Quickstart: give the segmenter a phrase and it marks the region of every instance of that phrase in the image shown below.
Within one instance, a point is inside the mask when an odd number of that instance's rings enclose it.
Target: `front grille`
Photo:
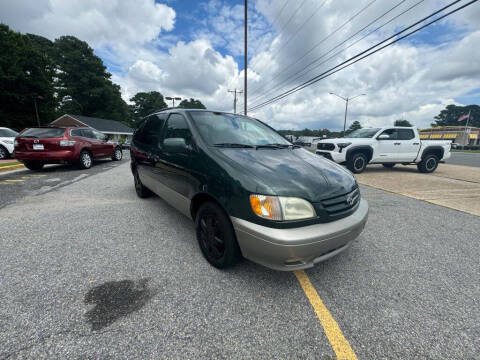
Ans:
[[[334,216],[339,215],[355,207],[359,203],[360,199],[360,192],[358,188],[357,188],[352,191],[343,195],[342,195],[324,200],[321,201],[323,207],[330,216]]]
[[[333,151],[335,149],[335,145],[332,143],[318,143],[317,145],[317,149],[320,150]]]

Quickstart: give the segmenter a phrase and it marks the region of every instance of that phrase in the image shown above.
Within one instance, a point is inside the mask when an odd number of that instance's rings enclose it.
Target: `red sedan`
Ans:
[[[24,130],[15,138],[14,151],[15,157],[31,170],[41,170],[45,164],[78,163],[81,168],[87,169],[91,167],[94,159],[103,158],[110,158],[113,160],[118,161],[122,159],[122,150],[120,145],[116,143],[108,141],[108,137],[102,133],[90,128],[68,127],[38,127]]]

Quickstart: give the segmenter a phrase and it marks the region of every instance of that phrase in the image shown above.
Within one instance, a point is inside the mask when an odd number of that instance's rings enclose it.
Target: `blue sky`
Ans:
[[[0,2],[0,20],[18,31],[38,34],[53,40],[62,35],[72,35],[88,42],[105,63],[112,74],[112,80],[121,86],[122,95],[127,102],[136,92],[156,90],[169,95],[198,98],[210,108],[231,111],[233,99],[229,89],[243,89],[243,0],[134,0],[90,0],[86,1],[66,0],[17,0],[13,2]],[[278,128],[323,128],[338,129],[343,126],[343,103],[330,95],[332,91],[348,97],[362,92],[368,95],[355,101],[349,110],[349,122],[357,120],[366,126],[381,126],[403,116],[420,127],[429,125],[434,118],[447,104],[480,104],[480,2],[322,81],[280,101],[260,109],[252,114]],[[448,4],[451,0],[425,0],[402,14],[419,0],[392,1],[352,0],[249,0],[249,107],[289,89],[384,39],[397,31]],[[395,21],[363,40],[359,40],[362,34],[355,36],[337,49],[338,55],[317,69],[304,69],[306,65],[343,41],[385,12],[386,16],[367,28],[366,33],[395,16]],[[317,47],[319,39],[327,39]],[[468,2],[463,0],[456,7]]]

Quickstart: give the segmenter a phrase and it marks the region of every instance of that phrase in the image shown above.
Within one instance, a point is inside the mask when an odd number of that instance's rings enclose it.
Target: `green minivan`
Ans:
[[[234,114],[205,110],[169,108],[146,117],[134,135],[130,149],[132,170],[136,193],[142,198],[156,194],[195,222],[197,240],[204,256],[215,268],[231,267],[241,256],[267,267],[279,270],[295,270],[308,268],[345,250],[364,228],[368,217],[368,204],[361,196],[357,182],[350,172],[333,162],[290,143],[273,129],[257,119]]]

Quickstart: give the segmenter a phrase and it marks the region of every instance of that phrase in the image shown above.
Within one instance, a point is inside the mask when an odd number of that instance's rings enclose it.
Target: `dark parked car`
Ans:
[[[15,139],[15,156],[19,161],[23,162],[26,167],[33,170],[41,170],[45,164],[74,163],[79,164],[82,168],[86,169],[91,167],[94,159],[105,158],[110,158],[117,161],[122,159],[122,149],[118,144],[108,141],[108,137],[100,132],[90,128],[50,127],[39,127],[23,130]]]
[[[223,268],[232,265],[241,255],[253,261],[274,269],[289,270],[308,268],[343,251],[362,232],[368,217],[368,203],[361,198],[359,188],[352,174],[338,165],[290,143],[269,126],[253,118],[219,112],[203,110],[169,109],[148,116],[135,133],[131,147],[131,167],[138,196],[143,197],[156,193],[181,212],[195,221],[196,234],[202,253],[213,266]]]

